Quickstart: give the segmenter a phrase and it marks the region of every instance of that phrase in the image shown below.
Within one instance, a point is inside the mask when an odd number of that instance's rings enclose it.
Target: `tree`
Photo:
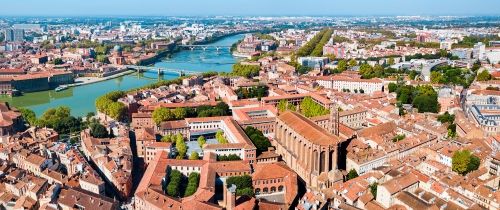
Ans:
[[[387,64],[392,66],[393,65],[395,64],[395,61],[393,57],[390,57],[388,60]]]
[[[38,126],[52,128],[60,134],[68,134],[71,132],[76,132],[81,131],[82,127],[82,118],[76,118],[70,115],[71,110],[67,107],[62,106],[55,108],[49,109],[46,111],[44,113],[37,122]]]
[[[437,120],[441,122],[442,123],[453,123],[455,118],[455,115],[450,115],[448,111],[447,110],[444,114],[440,115],[438,115]]]
[[[238,155],[234,154],[230,154],[228,155],[218,155],[217,157],[217,161],[234,161],[241,160],[241,159]]]
[[[457,152],[456,150],[452,157],[452,170],[462,175],[464,175],[472,171],[477,170],[480,164],[480,159],[472,154],[469,150],[458,150]]]
[[[160,125],[161,122],[172,120],[174,117],[174,116],[170,110],[171,109],[163,108],[165,107],[162,107],[155,109],[152,114],[153,121],[158,125]]]
[[[404,139],[405,139],[406,136],[403,134],[399,134],[397,135],[394,137],[393,137],[392,141],[395,143]]]
[[[444,78],[442,73],[436,71],[432,71],[434,72],[431,72],[431,77],[430,79],[433,84],[440,84],[444,83]]]
[[[201,137],[198,137],[197,141],[201,149],[202,147],[203,149],[203,145],[205,145],[206,141],[206,140],[204,136],[199,136]]]
[[[467,169],[469,172],[472,171],[477,170],[479,168],[480,164],[480,158],[474,155],[471,155],[469,164],[468,165]]]
[[[113,91],[96,99],[95,105],[96,105],[97,110],[108,115],[109,116],[115,119],[120,121],[126,119],[126,117],[127,109],[123,103],[117,102],[121,97],[125,96],[125,92],[121,91]]]
[[[97,55],[96,60],[101,63],[109,63],[108,57],[105,55]]]
[[[197,152],[193,151],[190,156],[189,159],[192,160],[198,160],[199,158],[199,154]]]
[[[374,183],[369,185],[370,191],[372,194],[374,198],[375,196],[375,199],[377,195],[377,191],[378,183],[376,182]]]
[[[244,196],[253,197],[254,195],[253,189],[251,188],[245,188],[241,189],[237,189],[237,190],[236,194],[240,196]]]
[[[175,136],[176,141],[176,145],[175,146],[178,152],[178,158],[184,158],[187,152],[187,146],[184,140],[184,139],[181,134],[177,134],[176,138]]]
[[[491,79],[491,76],[487,70],[484,70],[480,72],[477,76],[477,81],[487,81]]]
[[[60,58],[56,58],[51,62],[55,65],[59,65],[64,64],[64,61]]]
[[[106,114],[112,118],[117,120],[120,121],[124,120],[125,117],[127,112],[127,108],[123,103],[117,102],[113,102],[108,106]]]
[[[410,71],[409,75],[408,75],[410,79],[415,80],[415,79],[418,74],[418,72],[414,70]]]
[[[357,65],[357,61],[354,59],[350,59],[352,60],[349,60],[348,66],[351,67],[353,67]]]
[[[358,174],[356,170],[355,169],[351,169],[348,173],[346,179],[349,180],[353,179],[359,176],[358,175]]]
[[[230,107],[229,109],[229,105],[224,102],[221,102],[217,103],[217,104],[215,108],[217,111],[218,109],[221,115],[219,116],[225,116],[230,114],[231,112]]]
[[[242,176],[233,176],[226,179],[226,183],[227,187],[231,187],[234,184],[237,188],[237,190],[236,195],[239,196],[244,195],[248,195],[249,191],[250,190],[252,191],[251,195],[252,194],[253,196],[253,190],[252,181],[252,177],[248,175],[244,175]],[[248,189],[249,189],[249,190],[245,190]]]
[[[413,104],[414,107],[417,108],[419,113],[430,112],[437,113],[438,111],[438,103],[437,98],[430,96],[422,95],[418,95],[420,96],[416,96],[412,104]]]
[[[245,132],[247,136],[251,139],[252,143],[256,146],[257,150],[258,155],[259,154],[263,152],[268,150],[269,147],[271,147],[271,143],[269,142],[268,138],[265,137],[261,131],[251,126],[249,126],[245,128]]]
[[[187,114],[187,112],[185,108],[177,107],[179,108],[176,108],[172,111],[171,111],[175,119],[176,119],[180,120],[185,118]]]
[[[329,110],[324,108],[324,107],[317,103],[313,101],[311,97],[307,96],[309,97],[305,97],[300,104],[300,110],[303,115],[310,118],[311,117],[319,116],[329,114]]]
[[[185,197],[193,195],[196,191],[198,187],[199,183],[200,176],[199,173],[193,172],[191,174],[190,172],[188,179],[188,183],[185,191],[184,196]]]
[[[173,136],[171,134],[167,134],[169,135],[166,135],[161,138],[161,142],[173,142]]]
[[[233,65],[233,69],[232,74],[238,76],[247,77],[245,78],[250,78],[258,75],[260,70],[260,66],[254,65],[243,65],[238,63]]]
[[[290,110],[295,111],[296,109],[296,105],[295,107],[292,103],[288,103],[288,101],[284,100],[280,100],[277,106],[279,111],[282,112],[287,111],[285,110]]]
[[[95,138],[107,138],[109,134],[105,126],[104,126],[99,123],[94,123],[90,125],[90,134]]]
[[[348,66],[348,64],[346,60],[342,59],[338,61],[337,68],[338,70],[343,71],[347,70]]]
[[[171,172],[170,170],[169,182],[166,189],[166,193],[170,196],[176,197],[180,195],[180,185],[182,181],[182,175],[180,171],[176,170],[172,170]]]
[[[216,137],[217,141],[221,144],[225,144],[229,142],[227,140],[224,136],[224,134],[222,130],[218,130],[216,133]]]
[[[18,109],[21,113],[21,115],[23,118],[29,125],[34,126],[36,125],[37,121],[35,112],[32,111],[32,110],[25,108],[18,108]]]
[[[307,66],[301,65],[300,64],[296,70],[299,74],[307,74],[310,70],[311,72],[312,68]]]
[[[390,83],[389,82],[388,87],[390,93],[395,92],[396,92],[396,91],[398,87],[398,85],[394,83]]]

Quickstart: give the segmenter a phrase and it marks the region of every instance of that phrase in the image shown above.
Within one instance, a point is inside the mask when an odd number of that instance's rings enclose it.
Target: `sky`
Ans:
[[[212,16],[217,15],[250,16],[254,15],[265,16],[359,16],[386,15],[500,15],[500,0],[1,0],[0,9],[0,16],[124,16]]]

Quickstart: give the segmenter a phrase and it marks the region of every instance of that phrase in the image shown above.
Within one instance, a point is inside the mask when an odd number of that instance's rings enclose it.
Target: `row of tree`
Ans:
[[[175,134],[177,135],[171,135],[171,134],[163,136],[161,139],[162,142],[170,142],[174,144],[178,154],[177,159],[183,159],[187,153],[187,150],[188,148],[186,144],[183,136],[179,133]]]
[[[188,178],[187,179],[187,183],[186,185],[182,184],[185,183],[186,179],[180,171],[176,170],[171,170],[169,174],[166,178],[163,186],[165,191],[167,195],[174,197],[185,197],[193,195],[196,191],[198,187],[199,183],[200,176],[199,173],[194,172],[190,173]]]
[[[268,87],[265,85],[259,85],[257,86],[253,86],[249,88],[241,88],[241,87],[236,90],[236,94],[237,94],[239,99],[258,98],[259,101],[262,97],[266,97],[268,94]]]
[[[318,116],[325,115],[330,113],[330,111],[314,101],[313,100],[311,97],[305,97],[300,104],[300,110],[303,115],[309,118],[312,117]]]
[[[205,105],[194,108],[184,107],[180,107],[173,109],[166,108],[162,107],[155,109],[152,113],[152,117],[154,121],[159,126],[161,122],[173,120],[180,120],[185,118],[194,117],[205,117],[222,116],[226,116],[231,114],[229,107],[226,103],[220,102],[214,107]]]
[[[319,116],[328,114],[331,112],[330,111],[314,101],[311,97],[305,97],[302,101],[299,106],[300,108],[300,112],[305,116],[310,118],[311,117]],[[280,112],[283,112],[287,110],[295,111],[297,110],[296,106],[290,103],[289,104],[286,100],[282,100],[278,103],[277,107]]]
[[[112,118],[116,120],[121,121],[127,120],[127,107],[122,103],[118,102],[118,98],[119,99],[127,94],[123,91],[114,91],[106,94],[96,99],[95,104],[98,111],[107,115]]]
[[[237,155],[235,154],[230,154],[228,155],[218,155],[217,157],[217,161],[237,161],[242,159]]]
[[[264,134],[259,130],[251,126],[249,126],[245,128],[245,134],[251,139],[252,143],[256,146],[257,150],[257,155],[261,154],[263,152],[267,151],[270,146],[271,148],[271,143],[270,143],[268,138],[264,136]]]
[[[332,33],[334,32],[330,29],[324,29],[319,32],[308,42],[297,51],[296,55],[300,57],[312,55],[318,45],[321,44],[322,39],[324,42],[323,38],[325,35],[330,34],[328,37],[328,40],[331,36],[331,32]],[[322,46],[321,48],[321,55],[322,53]]]
[[[332,29],[326,29],[323,35],[322,36],[321,40],[316,45],[314,49],[311,53],[311,57],[312,56],[318,57],[323,56],[323,48],[325,44],[327,44],[331,37],[332,37],[333,31]]]
[[[234,64],[232,68],[232,75],[237,76],[245,77],[247,78],[251,78],[255,76],[258,76],[260,70],[260,66],[256,65],[245,65],[238,63],[236,64]]]

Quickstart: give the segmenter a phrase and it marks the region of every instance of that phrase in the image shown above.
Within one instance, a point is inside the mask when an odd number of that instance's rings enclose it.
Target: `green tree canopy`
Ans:
[[[37,120],[35,112],[32,111],[32,110],[25,108],[18,108],[18,109],[21,113],[21,115],[23,118],[29,125],[34,126],[37,124]]]
[[[90,125],[90,134],[95,138],[106,138],[110,135],[109,134],[107,130],[106,127],[99,123],[94,123]]]
[[[226,185],[229,187],[233,185],[234,184],[237,188],[237,190],[236,195],[239,196],[251,194],[253,195],[253,188],[252,181],[252,177],[248,175],[245,175],[241,176],[236,176],[230,177],[226,179]]]
[[[267,137],[265,137],[261,131],[251,126],[249,126],[245,128],[245,132],[246,134],[251,140],[256,147],[257,149],[257,153],[259,154],[268,150],[269,147],[271,147],[271,143],[269,141]]]
[[[199,158],[199,154],[197,152],[193,151],[190,155],[189,159],[192,160],[198,160]]]
[[[203,149],[204,144],[205,146],[206,140],[204,136],[199,136],[201,137],[198,137],[197,141],[201,149],[202,147]]]
[[[480,164],[480,159],[472,154],[469,150],[458,150],[453,154],[452,161],[452,170],[462,175],[464,175],[472,171],[477,170]]]
[[[193,195],[196,191],[198,187],[200,178],[200,174],[195,172],[191,173],[190,172],[188,179],[188,183],[185,191],[184,196],[185,197]]]
[[[351,169],[348,173],[346,179],[349,180],[353,179],[359,176],[356,170],[355,169]]]
[[[156,108],[152,113],[152,117],[154,122],[159,126],[161,122],[168,121],[174,119],[174,115],[168,108],[160,107],[161,108]]]
[[[485,70],[481,71],[479,74],[478,72],[477,79],[479,81],[487,81],[491,79],[491,76],[487,70]]]
[[[217,141],[221,144],[225,144],[228,143],[228,140],[225,138],[224,133],[222,130],[218,130],[216,133],[216,137]]]
[[[258,75],[260,70],[260,66],[254,65],[243,65],[238,63],[233,65],[233,69],[232,74],[238,76],[249,78],[253,77]]]
[[[305,97],[300,104],[300,110],[303,115],[309,118],[312,117],[318,116],[325,115],[330,113],[330,111],[314,101],[313,100],[311,97]]]
[[[228,155],[218,155],[217,157],[217,161],[237,161],[242,159],[237,155],[235,154],[230,154]]]

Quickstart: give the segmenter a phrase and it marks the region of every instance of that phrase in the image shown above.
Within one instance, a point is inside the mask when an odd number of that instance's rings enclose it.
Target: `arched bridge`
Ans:
[[[147,66],[143,66],[127,65],[126,68],[134,70],[138,72],[150,71],[154,70],[155,71],[160,75],[162,75],[165,73],[174,73],[179,74],[179,76],[189,75],[193,75],[202,74],[202,72],[193,71],[187,70],[176,69],[160,67]]]
[[[214,49],[218,51],[222,49],[230,49],[231,47],[232,46],[220,45],[178,45],[181,47],[186,48],[191,50],[200,49],[204,50],[204,51],[208,49]]]
[[[448,64],[448,60],[436,60],[432,62],[431,62],[426,65],[423,65],[422,68],[421,72],[421,76],[424,81],[430,81],[430,79],[431,71],[436,67],[446,65]]]

